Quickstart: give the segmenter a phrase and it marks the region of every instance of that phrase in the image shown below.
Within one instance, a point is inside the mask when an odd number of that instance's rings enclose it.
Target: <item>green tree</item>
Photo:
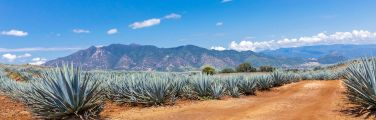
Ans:
[[[272,72],[276,69],[271,66],[261,66],[259,68],[261,73],[262,72]]]
[[[256,70],[256,68],[253,68],[251,64],[249,63],[243,63],[239,65],[238,66],[236,69],[237,72],[255,72]]]
[[[234,73],[236,71],[234,69],[230,68],[224,68],[226,69],[222,69],[221,73]]]
[[[215,74],[215,69],[214,68],[210,66],[207,66],[202,69],[202,73],[209,75],[211,75]]]

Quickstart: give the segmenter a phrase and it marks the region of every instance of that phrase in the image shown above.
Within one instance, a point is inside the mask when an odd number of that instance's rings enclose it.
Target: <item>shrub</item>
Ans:
[[[27,103],[31,108],[32,112],[38,117],[44,119],[67,119],[71,118],[92,119],[98,116],[102,109],[104,104],[101,95],[100,82],[93,80],[92,76],[86,73],[81,73],[79,68],[74,68],[72,64],[72,66],[65,66],[46,72],[42,74],[43,81],[39,83],[33,82],[31,88],[31,93],[25,93],[23,97],[27,98]]]
[[[271,66],[261,66],[259,68],[261,73],[262,72],[272,72],[276,69]]]
[[[207,66],[208,67],[204,67],[202,70],[202,73],[207,75],[211,75],[215,74],[215,69],[213,67]]]
[[[251,64],[249,63],[243,63],[239,65],[238,66],[236,69],[237,72],[255,72],[256,70],[256,68],[253,68]]]
[[[234,73],[236,71],[234,69],[230,68],[226,68],[222,70],[221,73]]]

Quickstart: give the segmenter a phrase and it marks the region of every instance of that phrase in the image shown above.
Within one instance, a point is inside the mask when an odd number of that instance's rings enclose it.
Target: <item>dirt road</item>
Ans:
[[[284,119],[293,120],[303,120],[301,119],[309,120],[318,119],[322,120],[349,119],[364,119],[360,117],[355,118],[344,114],[339,111],[343,109],[344,99],[343,93],[344,89],[340,81],[304,81],[295,83],[272,89],[271,91],[263,92],[258,92],[256,96],[246,96],[239,98],[228,98],[224,100],[194,101],[190,103],[186,102],[176,104],[178,105],[164,107],[136,108],[123,107],[109,104],[102,115],[110,119],[116,119],[121,120],[125,119],[148,120],[227,120],[280,120]]]
[[[31,120],[32,118],[31,113],[27,111],[26,107],[20,103],[13,100],[8,97],[2,96],[0,96],[0,120]]]

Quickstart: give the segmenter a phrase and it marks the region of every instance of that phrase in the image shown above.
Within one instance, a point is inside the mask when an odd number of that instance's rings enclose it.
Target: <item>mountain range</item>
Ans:
[[[276,66],[299,66],[307,63],[330,64],[358,57],[375,55],[376,47],[375,45],[330,45],[310,46],[291,48],[283,48],[275,50],[262,51],[257,53],[252,51],[242,51],[226,50],[222,51],[212,50],[192,45],[188,45],[170,48],[160,48],[150,45],[142,45],[132,44],[128,45],[118,44],[111,44],[111,45],[100,47],[93,46],[87,49],[78,51],[68,56],[46,62],[44,65],[51,66],[61,65],[63,63],[72,63],[75,65],[80,65],[83,69],[92,70],[98,69],[113,70],[118,70],[147,71],[153,70],[158,71],[180,71],[197,70],[206,65],[210,65],[220,69],[230,67],[234,67],[243,62],[249,62],[255,66],[267,65]]]

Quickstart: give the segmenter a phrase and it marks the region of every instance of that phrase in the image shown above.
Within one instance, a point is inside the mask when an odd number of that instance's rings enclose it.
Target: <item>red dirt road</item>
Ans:
[[[109,103],[101,115],[109,119],[121,120],[125,119],[144,120],[267,120],[286,120],[303,120],[301,119],[311,120],[318,119],[322,120],[365,119],[362,117],[353,117],[340,112],[340,110],[344,110],[344,97],[343,93],[344,89],[339,80],[335,81],[304,81],[287,85],[264,92],[258,92],[256,96],[246,96],[239,98],[230,98],[223,100],[195,101],[190,103],[185,102],[172,106],[144,108],[133,108],[117,106]]]

